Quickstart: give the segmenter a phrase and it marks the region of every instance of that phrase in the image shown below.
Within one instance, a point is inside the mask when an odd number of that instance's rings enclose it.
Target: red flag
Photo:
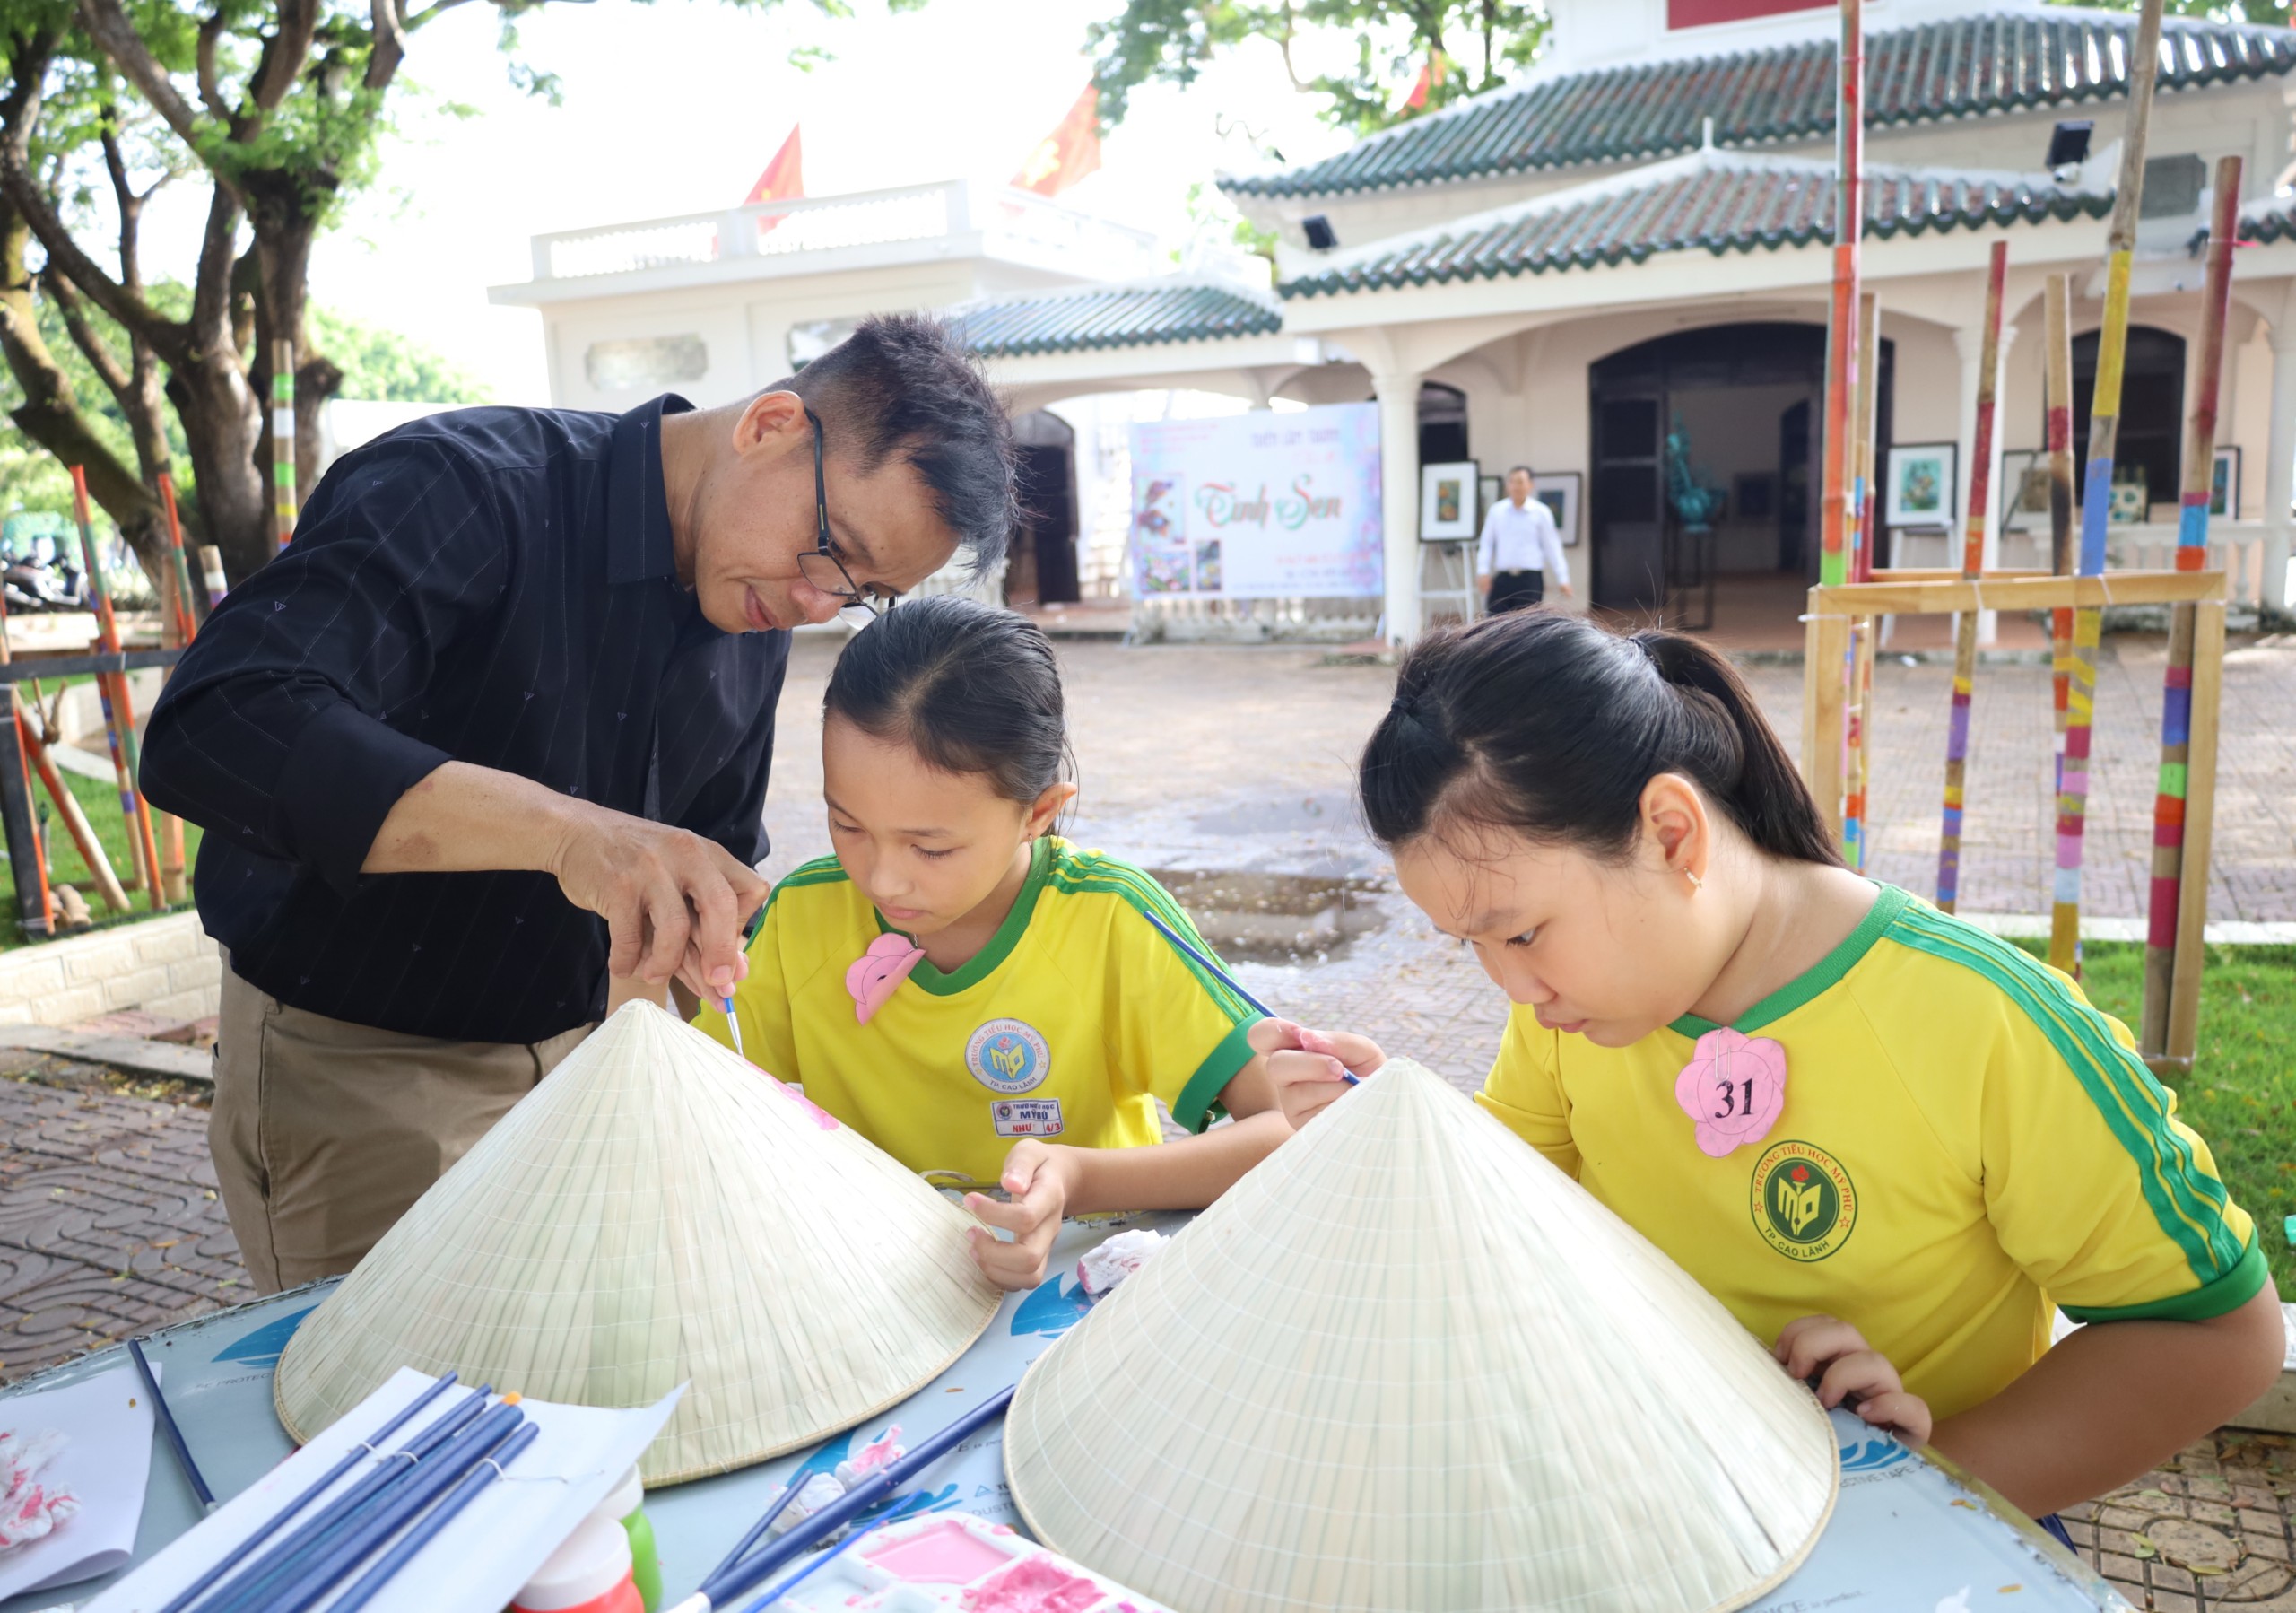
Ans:
[[[1058,126],[1037,146],[1011,180],[1012,186],[1048,196],[1056,196],[1100,168],[1100,144],[1097,123],[1097,89],[1089,83]]]
[[[743,205],[749,205],[779,200],[804,198],[805,193],[802,169],[803,158],[800,126],[794,126],[784,144],[759,178]]]
[[[1446,76],[1444,58],[1440,52],[1431,51],[1413,89],[1404,103],[1406,109],[1422,109],[1427,106],[1431,90],[1443,84]]]

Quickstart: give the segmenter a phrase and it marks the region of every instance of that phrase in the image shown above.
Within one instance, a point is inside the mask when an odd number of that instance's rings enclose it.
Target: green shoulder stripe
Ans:
[[[1105,894],[1119,898],[1139,912],[1152,912],[1209,957],[1218,958],[1186,911],[1163,886],[1133,865],[1096,853],[1079,853],[1063,846],[1056,855],[1049,872],[1050,887],[1063,894]],[[1225,1015],[1239,1025],[1257,1021],[1261,1016],[1222,981],[1175,946],[1172,951]],[[1170,945],[1160,933],[1158,939]]]
[[[2145,1199],[2162,1232],[2180,1248],[2197,1283],[2205,1289],[2239,1269],[2246,1252],[2224,1217],[2231,1200],[2221,1180],[2199,1164],[2187,1141],[2171,1127],[2168,1095],[2136,1054],[2114,1038],[2102,1014],[2078,998],[2064,980],[2031,955],[1973,927],[1918,903],[1907,903],[1892,928],[1889,937],[1916,950],[1971,970],[1990,982],[2040,1030],[2078,1080],[2112,1133],[2136,1165]]]

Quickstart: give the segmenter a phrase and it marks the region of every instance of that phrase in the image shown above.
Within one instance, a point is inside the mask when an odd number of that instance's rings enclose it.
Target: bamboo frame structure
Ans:
[[[272,343],[271,390],[277,549],[283,551],[291,543],[298,515],[294,395],[294,344],[282,337]]]
[[[170,473],[162,467],[156,475],[170,539],[169,575],[172,581],[174,629],[178,648],[187,646],[196,635],[199,611],[194,602],[187,556]],[[170,905],[182,902],[188,894],[186,865],[186,836],[182,819],[165,813],[159,815],[161,845],[161,882],[166,900]]]
[[[110,745],[126,831],[144,886],[155,911],[165,905],[156,841],[150,809],[136,786],[140,761],[130,685],[125,672],[98,673],[95,677]],[[72,466],[74,503],[89,588],[95,605],[100,650],[117,656],[122,646],[97,549],[83,467]]]
[[[2062,606],[2051,612],[2055,761],[2053,789],[2057,794],[2049,961],[2054,967],[2076,976],[2079,969],[2079,843],[2084,804],[2066,797],[2070,699],[2074,670],[2074,612]],[[2071,276],[2062,273],[2048,275],[2045,287],[2046,319],[2044,374],[2047,444],[2050,481],[2051,572],[2061,577],[2074,573],[2074,465],[2071,418],[2074,397],[2070,335]]]
[[[1876,423],[1879,384],[1879,297],[1867,292],[1862,295],[1859,317],[1858,383],[1853,406],[1851,500],[1855,520],[1852,551],[1848,570],[1850,582],[1870,580],[1877,530]],[[1879,623],[1854,623],[1847,661],[1848,708],[1845,739],[1848,751],[1843,833],[1843,854],[1851,869],[1863,872],[1868,852],[1865,831],[1872,757],[1865,737],[1870,728],[1873,667]]]
[[[1843,684],[1831,671],[1841,665],[1854,620],[1888,615],[1939,615],[1989,609],[1997,611],[2072,610],[2078,620],[2097,621],[2107,606],[2167,605],[2194,611],[2195,627],[2184,830],[2185,856],[2205,868],[2212,839],[2224,638],[2225,574],[2222,571],[2137,571],[2061,577],[2035,571],[1993,571],[1971,580],[1936,571],[1880,572],[1872,583],[1813,586],[1807,595],[1801,770],[1831,834],[1841,832]],[[2189,1069],[2196,1049],[2207,882],[2187,880],[2173,896],[2178,912],[2165,1037],[2161,1046],[2144,1046],[2144,1057],[2157,1070]],[[2088,693],[2075,675],[2073,717],[2083,724],[2080,772],[2085,779]],[[2067,751],[2066,789],[2073,787],[2075,756]],[[2152,901],[2164,900],[2162,887],[2154,886]]]
[[[2181,920],[2195,650],[2196,606],[2180,605],[2172,611],[2163,694],[2160,779],[2155,801],[2153,848],[2139,1046],[2156,1051],[2166,1045]],[[2176,562],[2179,571],[2198,571],[2205,562],[2218,409],[2243,161],[2237,154],[2218,160],[2207,258],[2196,392],[2191,414]],[[2205,888],[2208,868],[2200,862],[2196,882]]]
[[[1992,453],[1996,430],[2001,334],[2007,259],[2007,241],[1996,240],[1990,248],[1983,317],[1980,366],[1975,405],[1974,432],[1961,571],[1964,580],[1981,577],[1990,515]],[[1957,905],[1969,737],[1979,617],[1975,611],[1958,614],[1935,903],[1944,912],[1953,912]]]
[[[1858,345],[1859,246],[1862,229],[1862,155],[1863,71],[1862,0],[1839,0],[1840,31],[1838,66],[1833,266],[1826,365],[1820,575],[1822,583],[1848,581],[1848,560],[1858,512],[1852,508],[1849,485],[1851,418]]]

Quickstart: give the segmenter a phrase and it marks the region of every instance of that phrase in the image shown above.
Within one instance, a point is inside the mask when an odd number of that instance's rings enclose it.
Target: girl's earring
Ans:
[[[1692,885],[1694,893],[1702,890],[1703,879],[1695,872],[1685,869],[1684,872]]]

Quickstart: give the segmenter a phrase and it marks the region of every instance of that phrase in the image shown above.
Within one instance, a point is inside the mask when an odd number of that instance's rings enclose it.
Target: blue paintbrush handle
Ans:
[[[338,1460],[328,1472],[286,1503],[242,1542],[233,1556],[221,1560],[161,1609],[161,1613],[178,1613],[274,1534],[308,1504],[334,1486],[364,1459],[378,1453],[375,1449],[438,1398],[457,1380],[451,1371],[416,1397],[359,1446]]]
[[[440,1531],[539,1436],[539,1428],[530,1421],[517,1428],[491,1458],[483,1460],[419,1521],[329,1607],[329,1613],[354,1613],[388,1584]]]
[[[409,1486],[352,1520],[347,1533],[326,1542],[299,1562],[297,1573],[285,1584],[256,1602],[239,1605],[250,1613],[300,1613],[323,1600],[344,1575],[506,1443],[526,1418],[515,1405],[497,1405],[453,1442],[439,1450]]]
[[[1274,1012],[1241,987],[1219,963],[1192,945],[1150,909],[1142,908],[1143,915],[1177,947],[1258,1014],[1271,1019],[1278,1017]]]
[[[793,1472],[781,1495],[726,1556],[711,1571],[705,1580],[716,1580],[748,1555],[758,1540],[763,1538],[771,1525],[793,1502],[801,1487],[802,1464]]]
[[[138,1339],[129,1338],[126,1347],[151,1401],[158,1426],[203,1508],[212,1511],[216,1504],[214,1495],[199,1469],[168,1406]]]
[[[783,1567],[815,1548],[820,1541],[883,1500],[915,1475],[938,1460],[986,1424],[1003,1414],[1015,1390],[1008,1386],[925,1440],[907,1454],[857,1485],[842,1497],[803,1519],[778,1539],[703,1584],[701,1593],[711,1607],[722,1607],[733,1598],[749,1592]]]
[[[196,1608],[193,1613],[220,1613],[226,1608],[254,1606],[291,1575],[312,1551],[321,1548],[340,1525],[402,1490],[414,1480],[423,1460],[483,1412],[491,1391],[481,1386],[398,1451],[386,1453],[383,1462],[258,1558],[250,1558],[250,1548],[243,1548],[222,1565],[241,1571]]]
[[[744,1613],[763,1613],[804,1582],[836,1558],[863,1538],[862,1532],[857,1529],[843,1540],[819,1555],[796,1572],[773,1586],[770,1586]]]

